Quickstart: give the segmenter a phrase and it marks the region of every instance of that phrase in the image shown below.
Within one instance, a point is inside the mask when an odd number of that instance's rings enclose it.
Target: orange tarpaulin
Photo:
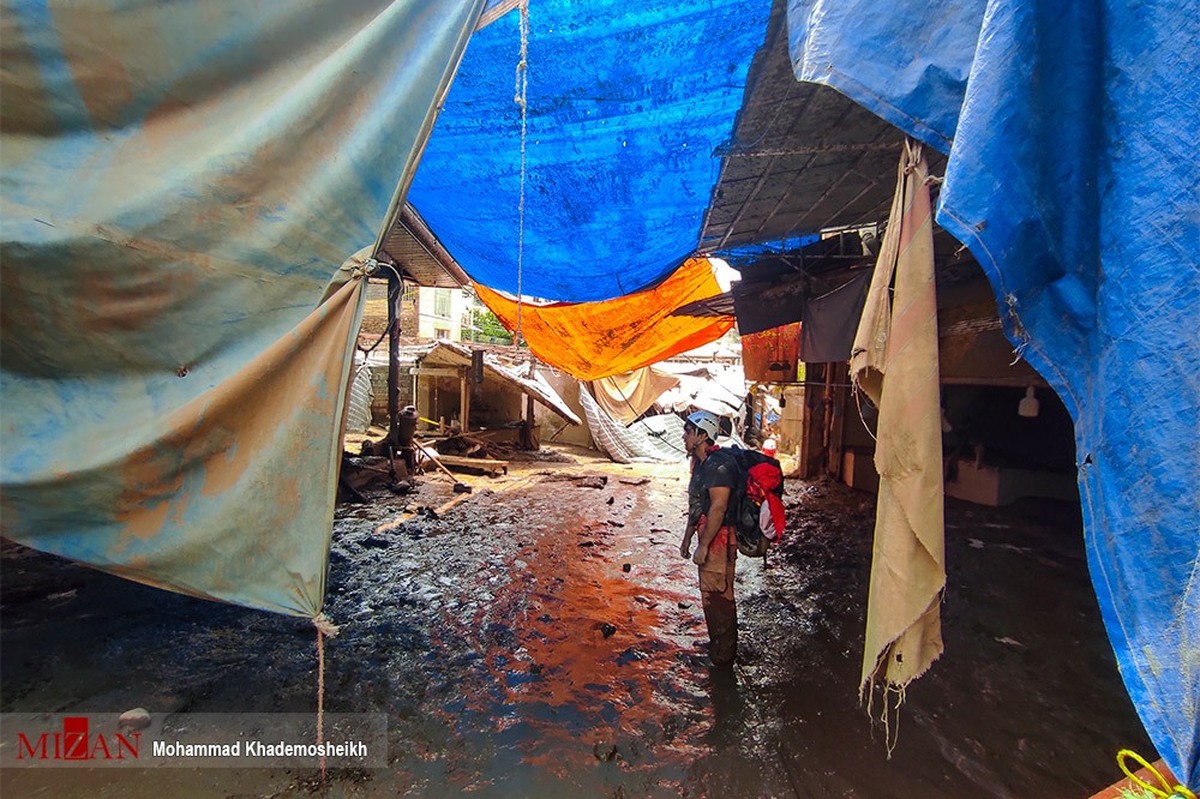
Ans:
[[[715,340],[733,327],[733,317],[672,317],[669,313],[686,304],[722,293],[707,258],[692,258],[655,288],[606,301],[583,303],[521,304],[521,334],[532,352],[544,362],[583,380],[594,380],[649,365]],[[483,285],[474,284],[479,298],[511,332],[517,328],[517,302]]]

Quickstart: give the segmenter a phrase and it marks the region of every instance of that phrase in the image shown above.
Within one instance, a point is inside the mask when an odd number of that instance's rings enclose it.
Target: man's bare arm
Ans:
[[[706,560],[709,546],[722,526],[731,495],[731,488],[724,486],[714,486],[709,489],[710,505],[704,528],[701,532],[693,562],[701,566]]]
[[[691,556],[690,549],[691,541],[696,529],[696,525],[689,518],[680,547],[680,556],[687,559]]]

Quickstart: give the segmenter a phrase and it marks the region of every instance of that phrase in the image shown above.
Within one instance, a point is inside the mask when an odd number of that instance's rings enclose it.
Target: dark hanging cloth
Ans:
[[[802,326],[800,357],[804,362],[813,363],[845,361],[849,360],[852,346],[862,313],[871,275],[871,269],[820,297],[807,299]]]
[[[771,285],[760,282],[735,281],[731,286],[731,290],[738,330],[741,335],[756,333],[802,320],[804,301],[804,289],[802,279],[797,276],[789,280]]]

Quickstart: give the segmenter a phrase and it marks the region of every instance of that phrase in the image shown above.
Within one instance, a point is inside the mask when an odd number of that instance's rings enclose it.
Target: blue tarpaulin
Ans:
[[[705,213],[721,162],[715,151],[731,138],[751,59],[765,39],[770,3],[741,0],[629,3],[607,0],[582,6],[568,3],[531,4],[529,32],[523,265],[520,294],[571,303],[604,300],[641,290],[664,278],[696,250]],[[519,14],[511,13],[473,36],[407,197],[473,280],[490,287],[517,294],[521,141],[519,107],[514,103],[515,73],[520,53]]]
[[[826,84],[950,156],[936,220],[970,247],[993,285],[1007,335],[1057,392],[1074,418],[1088,563],[1101,610],[1127,689],[1158,751],[1175,774],[1193,787],[1200,783],[1200,714],[1200,471],[1200,171],[1195,150],[1200,139],[1200,86],[1193,71],[1200,60],[1200,17],[1183,1],[1143,4],[1008,0],[949,0],[895,3],[790,1],[789,40],[796,77]]]

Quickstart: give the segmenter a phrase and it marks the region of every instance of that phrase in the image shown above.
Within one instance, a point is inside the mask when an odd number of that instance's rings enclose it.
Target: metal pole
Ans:
[[[390,269],[388,273],[388,405],[389,430],[388,442],[395,447],[399,442],[399,370],[398,355],[400,331],[400,304],[402,293],[402,282],[397,269]]]

